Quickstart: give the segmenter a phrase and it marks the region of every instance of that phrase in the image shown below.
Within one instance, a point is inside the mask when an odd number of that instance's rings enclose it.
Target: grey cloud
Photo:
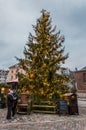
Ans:
[[[67,64],[71,69],[72,66],[73,68],[77,61],[73,62],[76,59],[80,52],[79,51],[79,45],[81,48],[81,43],[84,44],[86,39],[85,37],[86,35],[85,30],[86,32],[86,20],[85,7],[86,3],[85,0],[60,0],[42,0],[44,1],[39,0],[35,1],[36,0],[7,0],[9,1],[4,0],[0,0],[0,59],[1,63],[0,65],[6,67],[17,62],[14,57],[16,56],[18,57],[22,57],[23,53],[24,46],[28,39],[28,36],[29,32],[33,33],[33,31],[32,24],[36,24],[36,19],[40,17],[40,11],[43,9],[45,9],[50,12],[52,20],[52,25],[56,25],[57,26],[57,30],[61,30],[61,34],[64,34],[66,40],[65,41],[66,51],[68,51],[70,53],[69,58]],[[81,53],[82,57],[84,54],[84,53]],[[82,49],[85,51],[82,46]],[[78,64],[80,63],[77,60]],[[75,54],[75,58],[74,56]]]
[[[7,45],[2,38],[1,40],[0,38],[0,49],[6,47]]]
[[[77,27],[77,30],[83,32],[83,34],[86,30],[86,6],[81,7],[83,8],[77,8],[74,10],[69,18],[69,23],[73,28],[73,25],[76,29]]]

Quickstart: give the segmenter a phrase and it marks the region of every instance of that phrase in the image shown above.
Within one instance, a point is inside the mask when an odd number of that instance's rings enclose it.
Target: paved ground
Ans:
[[[79,111],[79,115],[64,116],[60,116],[56,114],[37,114],[33,113],[30,115],[16,115],[14,119],[10,121],[6,120],[6,115],[7,111],[6,107],[5,109],[0,109],[0,130],[86,130],[86,127],[82,125],[86,124],[86,101],[84,98],[83,100],[79,99],[78,101]],[[74,126],[76,128],[71,128]]]

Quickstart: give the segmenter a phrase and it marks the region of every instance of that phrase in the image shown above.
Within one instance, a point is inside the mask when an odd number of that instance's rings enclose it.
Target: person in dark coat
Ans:
[[[14,90],[13,88],[13,102],[12,113],[12,117],[14,117],[16,113],[17,105],[19,96],[18,95],[15,88]]]
[[[7,117],[5,118],[10,119],[12,118],[12,114],[13,102],[13,91],[11,89],[7,96]]]

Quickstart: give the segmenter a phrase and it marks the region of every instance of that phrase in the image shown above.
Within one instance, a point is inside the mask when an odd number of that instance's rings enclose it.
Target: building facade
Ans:
[[[20,64],[16,64],[14,65],[9,67],[9,71],[8,75],[7,82],[18,82],[18,75],[17,77],[18,72],[23,73],[24,73],[24,70],[18,65]]]
[[[7,81],[8,73],[10,71],[6,70],[0,70],[0,83],[5,83]]]
[[[82,97],[86,97],[86,67],[82,68],[81,70],[77,70],[74,72],[73,72],[75,83],[76,88],[79,96]]]

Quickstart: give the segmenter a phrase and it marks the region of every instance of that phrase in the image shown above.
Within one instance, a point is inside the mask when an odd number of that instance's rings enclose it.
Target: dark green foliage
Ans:
[[[62,67],[62,65],[68,57],[68,54],[64,55],[64,45],[63,47],[64,40],[64,36],[62,36],[60,35],[60,31],[56,32],[56,26],[54,27],[52,27],[51,22],[50,13],[44,10],[41,11],[41,16],[37,21],[36,25],[34,26],[33,27],[35,33],[33,36],[30,32],[28,39],[28,41],[25,48],[24,49],[24,54],[25,58],[23,59],[18,59],[21,67],[25,72],[25,74],[19,74],[19,82],[22,87],[23,91],[28,91],[38,97],[38,99],[45,98],[52,99],[52,96],[56,94],[59,95],[66,92],[68,88],[67,87],[67,82],[69,81],[69,77],[68,76],[64,74],[64,70],[66,70],[66,68]]]

